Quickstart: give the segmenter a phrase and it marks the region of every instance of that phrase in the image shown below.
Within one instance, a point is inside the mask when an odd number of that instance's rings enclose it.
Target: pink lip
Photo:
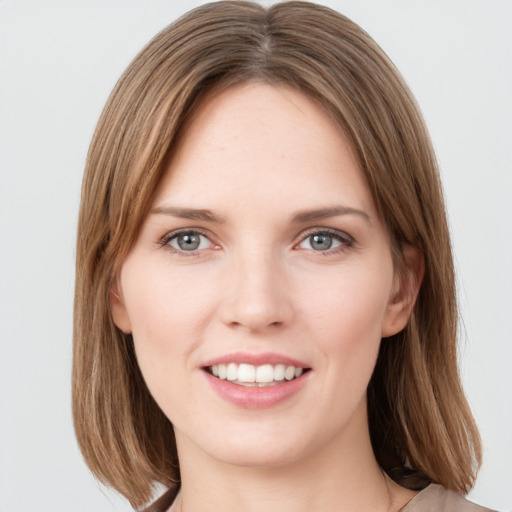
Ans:
[[[228,364],[232,362],[239,364],[250,364],[256,366],[267,364],[275,365],[282,364],[289,366],[294,366],[297,368],[308,368],[309,366],[305,363],[287,356],[275,353],[266,353],[254,354],[243,352],[234,352],[207,361],[201,366],[206,367],[221,364]]]
[[[238,385],[226,380],[222,380],[205,371],[202,371],[205,377],[212,388],[221,398],[238,407],[248,409],[261,409],[273,407],[289,399],[298,393],[306,384],[311,373],[310,371],[304,373],[298,378],[280,383],[273,386],[263,387],[249,387]]]

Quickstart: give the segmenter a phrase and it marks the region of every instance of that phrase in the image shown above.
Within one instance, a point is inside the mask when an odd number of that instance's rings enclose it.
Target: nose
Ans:
[[[223,299],[220,313],[222,321],[228,326],[243,329],[252,332],[260,332],[286,325],[291,322],[293,315],[292,297],[283,266],[276,255],[272,255],[269,249],[257,249],[248,251],[235,257],[226,273],[223,290]]]

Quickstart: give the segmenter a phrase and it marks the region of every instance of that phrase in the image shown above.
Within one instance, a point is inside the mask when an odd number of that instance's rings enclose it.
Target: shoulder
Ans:
[[[475,504],[467,500],[462,496],[439,485],[431,484],[415,496],[400,512],[493,512],[492,510]]]

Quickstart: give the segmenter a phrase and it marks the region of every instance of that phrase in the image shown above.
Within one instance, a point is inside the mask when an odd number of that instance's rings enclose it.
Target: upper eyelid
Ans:
[[[190,233],[196,233],[200,235],[204,236],[209,239],[212,243],[216,243],[211,239],[214,238],[210,232],[206,230],[199,228],[190,228],[181,228],[167,232],[164,236],[160,238],[159,242],[162,244],[166,243],[174,237],[181,234]]]
[[[313,235],[317,233],[325,233],[336,236],[340,238],[348,241],[355,242],[354,237],[344,231],[338,229],[326,227],[320,227],[316,226],[318,227],[313,227],[301,232],[296,238],[297,241],[300,242]]]

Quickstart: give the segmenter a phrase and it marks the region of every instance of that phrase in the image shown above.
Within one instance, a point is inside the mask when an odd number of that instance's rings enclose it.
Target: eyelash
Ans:
[[[353,237],[344,232],[329,228],[312,228],[302,234],[299,242],[295,243],[293,247],[295,248],[306,241],[309,238],[315,235],[328,235],[340,243],[340,245],[332,249],[328,249],[324,251],[308,249],[313,252],[325,256],[342,252],[354,246],[356,242]],[[170,252],[185,257],[195,257],[200,256],[203,249],[190,250],[190,251],[176,249],[170,245],[170,242],[181,235],[199,235],[206,238],[211,244],[216,245],[211,241],[210,236],[206,231],[196,228],[191,229],[182,229],[170,232],[160,239],[158,246],[163,247]]]
[[[189,251],[176,249],[170,245],[170,242],[181,235],[199,235],[207,238],[212,245],[214,243],[210,240],[210,236],[207,232],[197,228],[191,229],[182,229],[171,232],[167,234],[159,241],[159,245],[163,247],[170,252],[177,255],[185,257],[196,257],[201,255],[201,250],[193,250]]]
[[[301,234],[301,240],[293,246],[296,247],[305,242],[309,238],[315,235],[327,235],[340,242],[340,246],[322,251],[315,251],[311,248],[310,250],[321,255],[326,256],[343,252],[355,245],[355,241],[353,237],[344,232],[329,228],[312,228],[305,233]]]

